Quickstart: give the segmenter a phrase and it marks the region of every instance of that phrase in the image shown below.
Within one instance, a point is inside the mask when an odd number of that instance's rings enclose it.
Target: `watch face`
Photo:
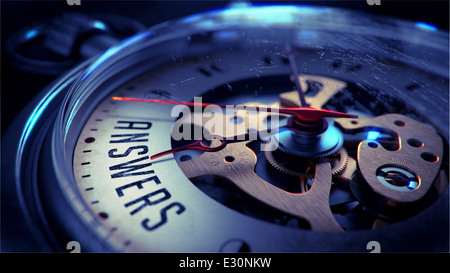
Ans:
[[[224,9],[194,15],[151,28],[128,39],[68,73],[49,88],[26,125],[18,144],[15,173],[24,208],[35,228],[49,232],[44,236],[52,249],[65,248],[69,241],[79,242],[86,251],[167,252],[302,252],[367,251],[368,242],[376,241],[383,251],[448,251],[448,105],[448,34],[422,24],[327,7],[235,5]]]

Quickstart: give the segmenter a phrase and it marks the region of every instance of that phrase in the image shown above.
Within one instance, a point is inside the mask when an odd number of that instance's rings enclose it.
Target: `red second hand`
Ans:
[[[355,118],[357,118],[357,116],[330,110],[318,109],[310,107],[280,108],[272,108],[257,106],[246,106],[248,110],[269,112],[276,111],[280,113],[292,115],[296,119],[304,121],[310,121],[314,122],[326,117]],[[226,146],[228,140],[222,139],[220,145],[216,147],[208,147],[200,140],[190,144],[180,147],[161,152],[152,156],[151,159],[156,159],[163,156],[188,149],[195,149],[210,152],[221,150]],[[112,97],[113,100],[122,101],[127,101],[151,103],[158,103],[179,105],[208,107],[209,106],[217,106],[223,109],[235,105],[228,105],[193,102],[180,102],[163,100],[153,99],[144,99],[125,97]]]
[[[153,160],[163,156],[181,151],[191,149],[204,151],[209,152],[219,151],[225,147],[227,143],[225,139],[222,139],[220,145],[215,147],[210,147],[204,144],[203,140],[199,140],[193,143],[183,146],[164,151],[151,156],[152,161]]]
[[[357,118],[357,115],[351,115],[346,113],[329,110],[312,108],[313,107],[304,107],[282,108],[274,108],[263,106],[246,106],[247,110],[262,111],[267,112],[278,111],[279,113],[291,115],[300,120],[305,121],[316,121],[326,117],[347,118]],[[129,101],[151,103],[157,103],[170,104],[192,106],[199,106],[203,107],[212,106],[217,106],[225,110],[227,107],[235,107],[235,105],[228,105],[207,103],[191,102],[184,102],[172,101],[153,99],[144,99],[125,97],[112,97],[113,100],[124,101]]]

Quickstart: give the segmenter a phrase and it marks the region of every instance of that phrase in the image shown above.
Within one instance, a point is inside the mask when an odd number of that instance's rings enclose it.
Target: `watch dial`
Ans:
[[[74,214],[61,222],[79,221],[102,244],[112,251],[146,252],[293,251],[362,251],[370,240],[377,240],[384,246],[406,244],[415,229],[392,240],[385,234],[396,233],[416,225],[427,226],[426,219],[440,215],[437,209],[448,190],[448,34],[423,28],[416,23],[323,7],[238,5],[234,7],[192,16],[152,28],[112,48],[80,70],[63,102],[50,136],[51,156],[58,184],[40,186],[48,189],[55,185]],[[56,193],[52,190],[43,190],[51,200]]]

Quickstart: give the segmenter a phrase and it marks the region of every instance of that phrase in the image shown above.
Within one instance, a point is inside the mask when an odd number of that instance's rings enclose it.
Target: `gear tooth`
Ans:
[[[334,175],[338,174],[342,171],[343,171],[346,166],[348,162],[348,154],[347,150],[343,147],[339,150],[340,156],[340,164],[336,167],[332,169],[332,175]]]
[[[304,153],[306,154],[295,153],[284,148],[285,147],[280,146],[277,148],[284,152],[290,155],[299,157],[304,158],[324,158],[336,153],[342,148],[342,144],[341,144],[339,145],[338,145],[331,150],[326,152],[321,153],[315,152],[317,153]]]
[[[348,154],[346,150],[343,146],[343,138],[340,138],[333,148],[327,149],[329,150],[303,152],[293,149],[288,149],[282,145],[279,141],[269,143],[273,146],[269,150],[264,152],[267,160],[271,166],[282,173],[290,175],[296,177],[314,177],[314,173],[306,173],[300,172],[296,170],[291,166],[285,166],[278,160],[274,154],[275,150],[285,154],[285,156],[299,159],[308,160],[320,160],[324,159],[330,161],[334,159],[330,158],[326,158],[334,154],[340,157],[339,158],[332,168],[332,175],[336,175],[344,169],[347,163],[348,159]],[[277,143],[278,145],[274,144]]]
[[[264,153],[267,160],[271,166],[282,173],[296,177],[314,177],[314,173],[304,173],[293,170],[281,165],[276,159],[273,154],[273,151],[265,151]],[[339,160],[337,165],[332,168],[332,175],[335,175],[339,173],[344,169],[347,164],[348,160],[348,154],[345,148],[342,147],[337,151],[331,154],[340,154],[339,155]],[[305,158],[307,157],[302,157],[294,154],[285,152],[286,151],[280,148],[280,151],[292,156],[300,158]],[[320,158],[324,158],[330,155],[324,155]]]
[[[312,173],[304,173],[293,170],[292,170],[281,165],[276,160],[274,156],[272,151],[264,151],[265,157],[271,166],[277,170],[285,174],[290,175],[294,177],[300,177],[298,178],[305,177],[309,178],[314,176],[314,174]]]
[[[288,149],[282,146],[280,142],[277,146],[277,148],[286,153],[290,155],[305,158],[322,158],[327,157],[337,152],[342,148],[343,144],[343,138],[340,138],[334,147],[331,149],[323,151],[305,152],[297,151],[294,149]]]
[[[286,149],[280,145],[278,145],[278,149],[290,155],[296,156],[300,156],[301,158],[301,155],[294,153]]]

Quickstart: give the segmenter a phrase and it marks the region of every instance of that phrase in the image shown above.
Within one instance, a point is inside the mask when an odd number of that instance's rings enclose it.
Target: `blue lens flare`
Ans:
[[[413,180],[410,180],[407,187],[410,189],[416,189],[418,186],[418,182]]]
[[[38,32],[36,29],[32,29],[30,30],[25,34],[25,38],[28,40],[32,39],[37,36]]]
[[[101,30],[106,31],[107,27],[103,22],[99,21],[94,21],[93,23],[93,27]]]
[[[379,138],[381,134],[380,132],[376,131],[369,131],[367,136],[367,140],[375,140]]]
[[[239,3],[231,5],[227,8],[215,10],[213,12],[216,17],[212,18],[208,18],[205,14],[197,14],[183,19],[183,22],[187,24],[196,23],[198,28],[207,29],[219,26],[222,22],[226,22],[229,24],[238,24],[242,23],[264,25],[284,25],[304,21],[306,16],[311,16],[320,15],[329,11],[331,9],[324,7],[319,8],[306,5],[299,6],[291,5],[281,5],[266,3],[260,5],[256,3],[250,5],[246,3]]]
[[[436,31],[439,29],[435,26],[427,23],[421,22],[416,22],[416,26],[421,29],[423,30],[432,31]]]

